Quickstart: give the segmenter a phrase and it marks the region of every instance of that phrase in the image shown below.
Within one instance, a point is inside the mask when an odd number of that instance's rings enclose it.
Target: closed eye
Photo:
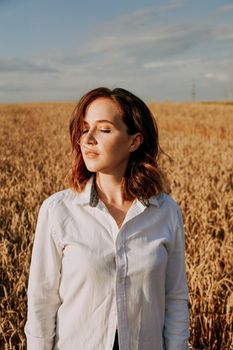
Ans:
[[[111,129],[100,129],[100,131],[106,133],[110,133],[111,131]]]
[[[97,131],[105,133],[111,133],[112,130],[110,128],[106,128],[102,127],[103,128],[99,128],[95,131]],[[83,128],[82,133],[83,134],[88,133],[89,132],[89,128]]]

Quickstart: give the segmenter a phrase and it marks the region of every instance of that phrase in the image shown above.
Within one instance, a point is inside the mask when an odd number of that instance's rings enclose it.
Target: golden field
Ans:
[[[182,208],[186,237],[186,262],[190,293],[191,344],[194,349],[233,350],[233,211],[233,103],[149,103],[159,125],[161,146],[171,157],[162,156],[160,161],[171,181],[172,195]],[[68,127],[70,116],[74,107],[74,103],[40,103],[42,104],[0,105],[1,151],[0,196],[1,200],[0,237],[0,293],[1,297],[0,332],[0,350],[26,349],[23,329],[26,315],[26,291],[30,258],[36,221],[39,208],[43,200],[51,194],[67,186],[65,179],[71,160]]]

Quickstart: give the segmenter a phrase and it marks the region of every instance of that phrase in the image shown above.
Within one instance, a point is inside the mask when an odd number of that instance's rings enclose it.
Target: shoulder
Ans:
[[[157,196],[153,196],[149,198],[149,203],[154,205],[157,207],[162,208],[166,207],[171,209],[172,210],[179,210],[180,208],[176,201],[175,200],[172,196],[165,193],[161,193],[161,194]]]
[[[151,197],[150,200],[151,203],[156,204],[157,208],[162,212],[168,217],[173,217],[174,219],[178,217],[178,218],[182,216],[181,211],[181,209],[179,205],[174,198],[170,195],[164,193],[160,194],[161,195]]]
[[[180,206],[178,204],[172,196],[164,193],[161,194],[161,195],[157,197],[158,201],[160,206],[166,206],[170,208],[172,210],[180,210]]]
[[[42,208],[50,209],[58,207],[65,205],[73,202],[78,194],[76,194],[73,190],[69,189],[65,189],[65,190],[60,191],[52,194],[43,201],[41,207]]]

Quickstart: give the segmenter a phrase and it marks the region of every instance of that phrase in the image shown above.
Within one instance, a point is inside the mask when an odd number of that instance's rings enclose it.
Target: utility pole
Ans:
[[[192,88],[192,101],[195,102],[196,98],[196,87],[195,82],[193,79]]]

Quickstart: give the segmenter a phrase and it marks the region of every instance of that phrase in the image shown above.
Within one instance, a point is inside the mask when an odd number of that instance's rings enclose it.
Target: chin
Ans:
[[[92,164],[85,163],[87,170],[91,172],[95,173],[101,170],[101,168],[99,166]]]
[[[112,173],[111,170],[108,169],[108,168],[97,166],[86,165],[86,167],[88,170],[89,171],[93,173],[111,174]]]

